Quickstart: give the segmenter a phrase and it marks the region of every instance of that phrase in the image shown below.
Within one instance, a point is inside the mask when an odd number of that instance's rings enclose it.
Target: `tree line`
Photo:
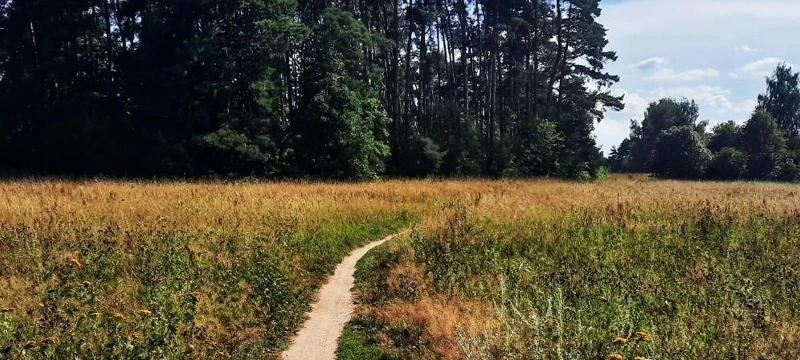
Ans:
[[[606,30],[600,22],[600,0],[10,0],[0,0],[0,154],[0,170],[45,174],[143,176],[240,176],[366,179],[382,176],[553,176],[589,178],[600,175],[605,160],[591,135],[596,121],[602,120],[605,109],[622,109],[622,99],[608,90],[620,78],[603,70],[617,55],[607,49]]]
[[[781,63],[768,79],[766,92],[758,96],[758,106],[746,122],[742,126],[733,121],[724,122],[707,131],[708,121],[699,121],[699,108],[694,101],[668,98],[650,104],[641,123],[631,119],[630,136],[617,147],[612,148],[609,161],[613,170],[621,172],[647,172],[659,177],[685,179],[800,181],[800,87],[798,83],[800,73],[793,72],[792,67]]]

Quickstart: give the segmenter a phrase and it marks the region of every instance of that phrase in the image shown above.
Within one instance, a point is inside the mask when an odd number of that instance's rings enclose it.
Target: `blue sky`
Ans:
[[[597,142],[607,154],[610,148],[619,144],[628,134],[628,125],[631,118],[641,120],[648,103],[667,96],[695,99],[701,108],[701,120],[707,120],[714,124],[729,120],[744,122],[755,107],[757,95],[765,89],[765,79],[781,60],[800,67],[800,0],[604,0],[602,4],[603,12],[599,20],[608,29],[609,49],[617,52],[620,60],[607,66],[608,70],[621,76],[621,81],[612,88],[617,94],[625,94],[626,109],[621,112],[607,112],[605,120],[596,125]]]

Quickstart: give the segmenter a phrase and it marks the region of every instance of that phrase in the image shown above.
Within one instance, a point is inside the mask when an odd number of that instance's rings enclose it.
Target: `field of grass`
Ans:
[[[620,177],[596,183],[469,181],[394,181],[368,184],[192,183],[21,181],[0,183],[0,359],[92,358],[245,359],[275,358],[299,325],[315,291],[349,250],[411,225],[415,231],[371,252],[358,264],[358,313],[341,340],[341,359],[460,359],[685,358],[800,359],[800,186],[774,184],[661,182],[639,177]]]
[[[99,182],[24,181],[0,183],[0,358],[144,358],[195,359],[218,358],[247,359],[274,358],[300,324],[316,289],[351,249],[407,226],[439,197],[455,193],[441,185],[425,185],[400,182],[350,185],[308,184],[139,183]]]
[[[771,184],[659,182],[640,178],[619,178],[605,182],[590,184],[535,182],[508,183],[501,189],[446,204],[404,240],[398,240],[362,259],[357,277],[361,310],[341,340],[340,359],[360,359],[359,354],[370,354],[372,358],[403,359],[800,359],[800,186]]]

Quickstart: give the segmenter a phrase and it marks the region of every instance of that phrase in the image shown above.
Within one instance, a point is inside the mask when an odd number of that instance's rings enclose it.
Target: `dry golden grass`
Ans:
[[[215,229],[222,227],[237,227],[250,230],[274,229],[273,218],[284,216],[310,222],[326,213],[392,209],[403,206],[422,211],[429,211],[447,200],[457,199],[475,204],[479,210],[497,218],[510,219],[536,215],[556,209],[575,208],[606,208],[635,205],[646,208],[673,207],[677,205],[709,203],[738,212],[800,213],[800,187],[790,184],[657,181],[641,176],[619,175],[601,182],[583,183],[548,180],[524,181],[391,181],[361,184],[287,183],[207,183],[107,182],[20,181],[0,183],[0,222],[5,230],[21,225],[36,228],[67,223],[71,226],[105,227],[112,223],[125,230],[166,225],[172,228]]]
[[[233,357],[243,354],[271,356],[287,333],[282,326],[295,326],[313,291],[336,262],[349,249],[415,219],[421,220],[417,236],[453,243],[452,251],[489,247],[499,239],[523,238],[547,224],[555,230],[541,242],[557,242],[560,229],[570,224],[575,213],[603,226],[617,226],[629,230],[666,227],[681,213],[697,218],[699,208],[734,219],[740,225],[757,215],[800,220],[800,186],[783,184],[655,181],[643,176],[617,176],[594,184],[547,180],[523,181],[395,181],[355,184],[291,183],[146,182],[32,180],[0,182],[0,319],[22,330],[6,331],[0,323],[0,350],[10,345],[10,353],[59,351],[72,354],[104,354],[105,347],[128,340],[139,349],[158,349],[167,358]],[[393,253],[400,258],[389,267],[381,285],[400,301],[370,310],[421,326],[435,339],[433,349],[444,357],[457,358],[458,328],[473,338],[495,334],[505,321],[497,312],[498,302],[478,293],[497,292],[497,274],[476,272],[445,289],[418,260],[412,244],[399,242]],[[709,264],[692,260],[692,266],[684,271],[686,281],[703,282],[716,276]],[[554,289],[539,285],[539,272],[520,272],[518,281],[531,283],[530,291],[552,296]],[[797,342],[796,326],[788,324],[770,334],[791,349]],[[628,265],[638,255],[624,249],[607,253],[607,264]],[[292,316],[276,319],[269,302],[274,302]],[[163,344],[152,343],[153,336],[168,336],[182,340]],[[467,207],[469,218],[457,219],[453,208]],[[504,226],[481,226],[485,219]],[[266,276],[274,282],[261,284],[256,280]],[[458,287],[468,290],[470,297],[454,290]],[[286,293],[275,292],[281,286],[290,288]],[[80,348],[82,340],[92,346]]]
[[[379,254],[376,266],[383,273],[362,279],[362,298],[372,306],[355,324],[369,329],[378,320],[376,340],[384,350],[403,358],[447,357],[500,358],[511,355],[526,358],[548,358],[564,355],[580,358],[607,357],[618,352],[634,357],[646,352],[651,356],[727,356],[733,353],[744,358],[763,353],[766,358],[785,358],[800,351],[793,325],[798,319],[792,295],[785,292],[798,282],[793,267],[799,264],[794,236],[800,225],[800,186],[791,184],[656,181],[642,176],[619,176],[595,184],[544,180],[530,181],[451,183],[468,189],[456,204],[425,218],[414,241],[388,247],[388,254]],[[660,320],[660,333],[653,344],[636,336],[644,324]],[[536,356],[530,341],[546,333],[544,347],[553,350]],[[558,303],[561,291],[565,292],[563,310],[546,312],[548,301]],[[601,342],[607,353],[592,354],[585,352],[593,341]],[[390,320],[405,319],[414,328],[404,330]],[[672,313],[672,305],[699,315]],[[740,257],[754,261],[758,266],[742,265]],[[741,314],[726,313],[725,307],[741,309]],[[421,343],[421,350],[401,344]],[[644,310],[655,313],[627,318]],[[721,304],[720,308],[701,307],[701,304]],[[730,346],[739,343],[741,349],[731,350]],[[763,325],[764,313],[771,323]],[[667,298],[671,305],[659,307]],[[572,324],[559,324],[562,317]],[[585,327],[593,325],[597,330],[587,331]],[[556,342],[557,333],[566,338]],[[782,267],[781,275],[771,272]]]

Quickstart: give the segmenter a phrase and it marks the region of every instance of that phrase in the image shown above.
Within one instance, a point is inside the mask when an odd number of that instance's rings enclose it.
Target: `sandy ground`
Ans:
[[[392,235],[382,240],[373,242],[354,251],[337,266],[334,274],[318,292],[318,300],[314,303],[305,323],[293,341],[290,347],[281,355],[284,360],[335,360],[338,340],[342,333],[345,325],[350,321],[354,310],[353,297],[351,291],[355,281],[354,276],[356,263],[370,250],[384,243],[397,235]]]

